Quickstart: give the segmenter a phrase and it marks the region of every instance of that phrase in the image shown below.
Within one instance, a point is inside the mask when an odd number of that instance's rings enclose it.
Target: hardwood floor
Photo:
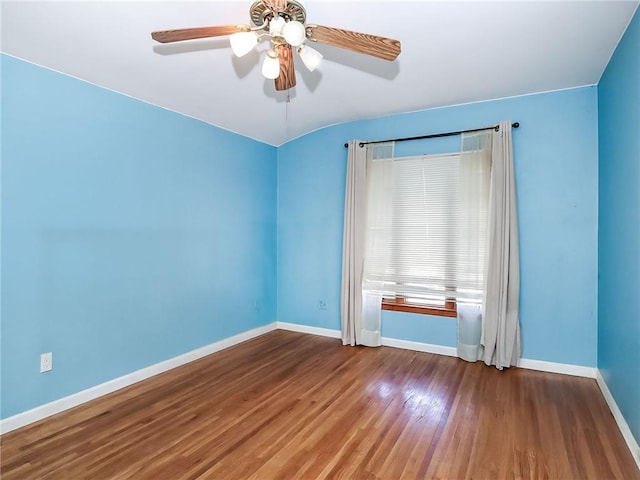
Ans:
[[[375,349],[342,347],[339,340],[278,330],[2,436],[2,479],[232,479],[410,479],[414,478],[469,479],[547,478],[552,479],[640,479],[640,474],[594,380],[518,369],[501,372],[478,363],[473,365],[454,358],[384,347]]]

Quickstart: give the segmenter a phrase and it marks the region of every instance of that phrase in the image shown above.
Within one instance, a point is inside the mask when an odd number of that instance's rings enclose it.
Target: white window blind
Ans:
[[[367,234],[363,289],[380,291],[387,297],[403,296],[419,302],[441,305],[448,299],[481,302],[483,290],[490,160],[478,151],[450,154],[372,160],[368,167],[367,214]]]

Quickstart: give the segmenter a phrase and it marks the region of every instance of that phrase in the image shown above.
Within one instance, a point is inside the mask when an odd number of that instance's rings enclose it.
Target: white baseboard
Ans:
[[[557,373],[590,378],[595,378],[597,369],[592,367],[535,360],[527,359],[520,359],[518,366],[520,368],[541,371],[551,373]],[[382,344],[388,346],[448,356],[457,356],[457,349],[454,347],[450,347],[424,343],[382,337]]]
[[[297,332],[300,333],[304,333],[333,338],[341,338],[341,331],[337,330],[324,328],[308,326],[306,325],[281,322],[277,321],[276,324],[276,328],[279,329]]]
[[[276,329],[276,322],[252,329],[205,346],[128,374],[54,401],[4,419],[0,421],[0,433],[5,433],[63,411],[102,396],[182,365],[264,334]]]
[[[397,339],[385,337],[381,337],[382,346],[387,346],[404,349],[449,356],[457,356],[457,351],[455,347],[450,347],[424,343]]]
[[[618,406],[605,381],[599,369],[597,369],[596,381],[599,387],[624,438],[631,453],[634,458],[639,469],[640,469],[640,446],[633,435],[630,428]]]
[[[552,373],[557,373],[590,378],[596,378],[597,368],[591,367],[528,359],[521,359],[518,366],[522,368]],[[453,347],[404,340],[386,337],[381,337],[382,346],[387,346],[423,352],[449,356],[457,356],[457,349]],[[276,328],[334,338],[341,338],[341,331],[332,329],[313,327],[305,325],[281,322],[276,322]]]
[[[552,362],[522,358],[519,362],[518,367],[533,370],[541,371],[551,373],[556,373],[589,378],[596,378],[597,368],[578,365]]]

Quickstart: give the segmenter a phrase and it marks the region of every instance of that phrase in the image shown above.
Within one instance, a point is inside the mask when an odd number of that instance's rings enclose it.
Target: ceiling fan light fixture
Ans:
[[[320,62],[323,57],[321,53],[314,49],[306,45],[301,45],[303,46],[298,47],[297,51],[302,61],[309,71],[313,72]]]
[[[233,34],[229,37],[231,46],[233,52],[237,57],[241,57],[249,53],[254,47],[258,42],[258,35],[254,32],[238,32]]]
[[[277,52],[273,49],[270,49],[267,54],[262,66],[262,73],[265,78],[270,79],[275,79],[279,77],[280,71],[280,63]]]
[[[298,47],[304,43],[306,37],[306,33],[304,25],[300,22],[293,20],[286,23],[282,29],[282,33],[286,42],[294,47]]]

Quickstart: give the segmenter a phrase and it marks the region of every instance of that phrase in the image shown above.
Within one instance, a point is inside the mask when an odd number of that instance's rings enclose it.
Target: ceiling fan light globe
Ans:
[[[302,61],[309,71],[313,72],[320,62],[323,57],[321,53],[314,49],[306,45],[303,45],[298,48],[298,53]]]
[[[270,79],[275,79],[279,76],[280,72],[280,62],[277,53],[274,57],[269,51],[262,65],[262,73],[265,78]]]
[[[305,28],[303,24],[297,21],[293,20],[286,23],[282,30],[282,33],[287,43],[294,47],[298,47],[304,43],[306,36]]]
[[[233,52],[237,57],[241,57],[249,53],[258,42],[258,37],[255,32],[238,32],[233,34],[229,37],[231,46]]]
[[[282,31],[286,23],[285,19],[279,16],[276,16],[270,21],[269,26],[269,32],[271,36],[282,36]]]

